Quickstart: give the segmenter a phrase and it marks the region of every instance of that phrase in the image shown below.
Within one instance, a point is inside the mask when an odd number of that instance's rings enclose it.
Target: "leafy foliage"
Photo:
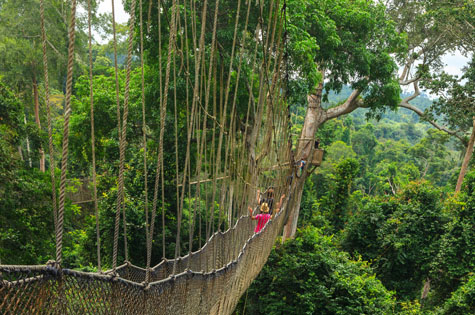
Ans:
[[[456,315],[471,314],[475,312],[475,277],[472,273],[472,276],[463,285],[459,287],[445,303],[441,309],[436,313],[441,314],[450,314]]]
[[[2,263],[25,264],[45,263],[54,248],[51,206],[51,184],[49,176],[34,169],[28,169],[19,154],[18,147],[22,138],[29,135],[31,131],[37,132],[36,126],[31,126],[31,130],[25,129],[21,121],[23,115],[19,101],[7,87],[0,80],[0,183],[0,236],[0,259]]]
[[[269,258],[268,262],[248,292],[248,300],[241,299],[242,304],[237,307],[237,313],[246,306],[246,313],[253,314],[390,314],[395,304],[393,294],[385,289],[381,282],[377,280],[366,262],[359,260],[350,260],[348,255],[338,250],[334,245],[331,237],[322,235],[320,230],[313,227],[308,227],[298,232],[296,238],[276,247]]]
[[[445,203],[446,212],[451,215],[451,219],[444,228],[444,233],[441,239],[441,244],[440,249],[432,264],[432,268],[433,278],[436,279],[438,298],[445,298],[460,285],[461,279],[475,269],[475,174],[473,171],[467,175],[464,184],[463,190],[461,195],[448,199]]]

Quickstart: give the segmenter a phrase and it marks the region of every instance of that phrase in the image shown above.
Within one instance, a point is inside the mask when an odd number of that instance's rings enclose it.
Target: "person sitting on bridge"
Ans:
[[[249,216],[250,216],[252,220],[256,220],[258,221],[254,231],[256,233],[260,232],[267,222],[275,216],[280,210],[280,208],[282,204],[283,199],[285,198],[285,194],[283,194],[280,199],[279,203],[273,214],[269,214],[269,207],[267,203],[265,201],[260,207],[260,211],[261,213],[255,216],[252,215],[253,211],[252,207],[248,207],[249,212]]]

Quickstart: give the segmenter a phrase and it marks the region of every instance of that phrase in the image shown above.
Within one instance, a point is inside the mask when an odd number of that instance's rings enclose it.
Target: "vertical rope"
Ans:
[[[139,0],[139,10],[140,20],[139,24],[140,30],[140,49],[141,71],[141,93],[142,115],[142,122],[143,144],[143,153],[144,175],[144,197],[145,201],[144,205],[145,209],[145,221],[146,245],[148,246],[150,237],[148,231],[149,214],[148,205],[148,181],[147,158],[147,142],[146,127],[145,104],[145,100],[144,65],[144,58],[143,49],[144,45],[143,38],[143,9],[142,0]],[[151,9],[152,1],[150,1],[149,10],[149,22],[148,27],[150,27],[150,21]]]
[[[201,171],[204,145],[207,129],[207,120],[208,116],[206,114],[207,109],[203,109],[204,119],[201,135],[201,138],[197,138],[199,142],[199,152],[200,152],[198,157],[199,161],[199,167],[197,166],[198,181],[195,196],[195,200],[198,200],[199,204],[199,220],[198,224],[199,248],[200,249],[202,245],[202,218],[201,195]],[[207,84],[206,83],[206,74],[202,70],[202,81],[200,95],[203,95],[203,88],[206,88]],[[205,56],[203,53],[202,58],[203,62],[202,69],[206,68],[205,67]],[[198,131],[197,135],[198,137],[200,133]],[[201,115],[201,107],[200,109],[200,117]],[[200,261],[200,267],[201,265],[201,259]]]
[[[177,228],[175,248],[174,259],[175,257],[175,261],[180,254],[180,242],[181,228],[182,214],[183,210],[180,206],[180,202],[179,191],[177,193],[177,217],[178,215],[177,224]],[[187,79],[185,83],[185,92],[186,96],[185,99],[186,107],[187,127],[188,125],[188,120],[189,112],[188,114],[189,102],[189,58],[186,58],[185,69],[185,75]],[[185,40],[182,36],[181,47],[183,52],[183,46],[185,47],[185,51],[188,52],[189,51],[188,40],[188,32],[187,13],[186,0],[183,2],[184,10],[184,26]],[[176,101],[175,104],[175,129],[177,133],[177,130]],[[178,164],[178,152],[176,151],[176,160],[177,166]],[[173,271],[174,275],[176,270],[176,265],[174,262]],[[177,172],[177,191],[179,186],[178,177],[178,172]],[[179,149],[176,141],[176,150]],[[185,171],[183,175],[186,176]],[[184,170],[187,168],[184,166]],[[178,171],[178,166],[177,167],[177,171]]]
[[[229,90],[231,79],[235,49],[236,44],[237,32],[238,27],[239,23],[240,14],[241,0],[239,0],[237,6],[237,10],[235,22],[233,40],[232,49],[229,67],[228,73],[228,77],[224,93],[224,108],[222,114],[223,119],[222,122],[223,126],[221,130],[219,138],[218,151],[218,163],[217,172],[219,168],[220,170],[221,150],[223,140],[224,130],[226,123],[226,116],[228,101],[229,94]],[[221,213],[224,208],[220,205],[218,221],[218,230],[220,230],[221,224],[220,225],[221,219]],[[227,151],[227,147],[226,145],[225,151]],[[227,156],[224,158],[227,159]]]
[[[128,50],[126,62],[126,76],[124,98],[124,105],[122,121],[122,128],[119,128],[120,135],[119,140],[120,141],[119,148],[120,163],[119,168],[118,193],[117,194],[116,221],[116,229],[114,233],[114,251],[113,260],[114,258],[113,267],[114,271],[115,271],[117,264],[118,227],[119,223],[120,211],[122,208],[124,237],[124,250],[125,260],[128,261],[127,231],[124,198],[124,171],[125,157],[126,135],[128,112],[128,107],[130,87],[130,78],[132,57],[133,37],[135,22],[135,16],[136,0],[132,0],[129,23],[128,42]],[[115,23],[115,18],[113,13],[114,25]],[[120,116],[118,120],[120,123]],[[118,111],[119,115],[120,111]]]
[[[187,147],[185,159],[185,163],[184,174],[187,174],[188,163],[190,158],[190,144],[191,140],[192,130],[196,107],[196,104],[198,99],[199,75],[201,63],[200,61],[201,55],[204,49],[204,43],[205,29],[206,23],[202,23],[202,27],[199,44],[199,48],[195,58],[195,85],[193,91],[193,96],[189,127],[187,137]],[[180,207],[182,210],[184,200],[186,181],[186,176],[184,176],[183,182],[182,193],[180,201]],[[203,4],[202,21],[206,21],[206,16],[207,0],[205,0]],[[179,236],[177,232],[177,245],[175,251],[175,255],[178,249],[179,243]],[[176,267],[176,260],[173,269],[175,273]]]
[[[213,140],[213,149],[215,153],[213,159],[214,162],[215,174],[213,178],[212,203],[213,201],[212,210],[211,224],[212,230],[213,235],[215,231],[214,223],[215,209],[216,187],[218,174],[220,170],[220,165],[222,142],[222,137],[221,133],[224,132],[225,123],[221,112],[221,120],[223,125],[220,129],[220,134],[218,140],[218,147],[216,151],[215,147],[215,143]],[[224,66],[221,64],[220,78],[219,83],[219,103],[222,104],[222,99],[224,70]],[[215,80],[215,94],[213,106],[213,115],[217,118],[217,105],[218,101],[217,88],[217,83]],[[218,210],[218,216],[219,214],[219,208]],[[218,221],[219,223],[219,216]],[[214,128],[215,131],[215,125]]]
[[[231,114],[232,112],[230,125],[234,125],[235,127],[235,123],[236,123],[234,119],[235,115],[232,113],[235,113],[236,104],[237,96],[238,92],[239,82],[241,71],[246,44],[248,24],[251,5],[251,3],[249,0],[246,16],[245,25],[242,33],[241,48],[239,54],[239,59],[237,73],[236,78],[236,82],[234,92],[232,108],[231,112]],[[238,172],[237,167],[233,169],[236,173]],[[234,140],[235,138],[236,137],[231,138]],[[232,129],[233,131],[236,129]],[[228,156],[228,154],[225,155]],[[227,149],[228,150],[229,146]]]
[[[288,142],[290,146],[289,150],[291,150],[292,142],[292,124],[289,97],[290,90],[289,89],[289,56],[288,41],[287,18],[287,4],[286,0],[284,0],[283,10],[284,22],[284,52],[285,74],[284,80],[285,82],[285,89],[284,100],[287,104],[286,110],[287,110],[288,129],[288,133],[289,141]],[[293,163],[293,161],[289,161],[289,163]]]
[[[195,117],[197,112],[196,108],[199,97],[200,78],[201,60],[202,53],[204,48],[204,41],[205,27],[206,23],[202,23],[202,25],[199,43],[198,53],[195,54],[195,73],[193,93],[192,106],[190,116],[190,120],[187,140],[187,149],[185,161],[188,163],[185,167],[185,174],[186,172],[186,167],[189,163],[189,173],[190,178],[189,183],[191,182],[191,172],[190,149],[190,143],[195,121]],[[190,221],[189,238],[189,254],[190,256],[192,251],[193,237],[193,226],[196,212],[195,214],[194,208]],[[193,39],[194,51],[198,50],[197,49],[196,44],[196,18],[194,18],[192,22]],[[203,4],[202,13],[202,21],[206,21],[207,7],[207,0],[205,0]],[[182,207],[184,196],[186,179],[184,178],[182,194],[180,207]],[[189,191],[189,196],[191,197],[190,187],[188,187]],[[190,260],[188,260],[189,265]]]
[[[165,83],[163,95],[163,100],[161,100],[160,121],[160,128],[159,151],[156,170],[157,170],[155,180],[153,204],[150,232],[149,231],[150,240],[147,251],[147,274],[146,278],[148,282],[152,248],[151,247],[151,240],[153,236],[155,218],[158,199],[158,187],[163,156],[163,143],[165,127],[165,120],[168,97],[169,82],[171,63],[171,58],[174,53],[174,45],[176,34],[176,0],[173,0],[171,14],[171,21],[169,38],[167,64],[165,78]]]
[[[124,98],[124,108],[122,126],[122,134],[120,140],[120,157],[119,180],[119,189],[118,191],[121,196],[120,199],[122,207],[124,238],[124,248],[125,260],[129,261],[128,249],[127,232],[124,193],[124,170],[125,158],[126,136],[128,112],[128,107],[130,92],[130,80],[132,59],[133,39],[135,23],[135,16],[136,0],[132,0],[129,23],[128,46],[126,69],[126,76]]]
[[[216,4],[213,27],[212,36],[211,48],[209,65],[208,76],[208,80],[207,87],[205,93],[205,109],[207,112],[209,102],[211,86],[213,70],[214,68],[214,82],[216,85],[216,67],[214,67],[214,58],[216,46],[216,37],[217,23],[219,4],[219,0],[216,0]],[[213,128],[213,133],[212,137],[213,149],[214,150],[215,133],[216,127],[216,114],[217,113],[213,112],[214,121]],[[214,215],[214,197],[213,195],[212,206],[211,215]],[[207,227],[206,238],[206,242],[209,237],[209,231]]]
[[[69,133],[69,123],[71,111],[72,80],[74,60],[74,52],[76,12],[76,0],[71,0],[71,12],[68,38],[69,42],[68,53],[67,76],[66,87],[66,93],[64,113],[64,124],[63,133],[62,154],[61,167],[60,190],[59,200],[58,219],[58,228],[56,232],[56,262],[60,265],[62,261],[62,247],[64,219],[65,194],[66,178],[68,155]]]
[[[179,222],[177,223],[178,225],[177,232],[180,228],[181,226],[181,215],[178,213],[180,212],[179,207],[179,169],[178,142],[178,128],[177,119],[178,121],[177,112],[177,94],[176,90],[177,85],[176,74],[176,59],[174,56],[174,87],[175,85],[174,94],[174,119],[175,141],[175,161],[176,183],[176,204],[177,218]]]
[[[164,182],[164,160],[162,156],[160,165],[161,181],[161,190],[162,220],[162,259],[166,258],[165,226],[165,213]],[[163,99],[162,80],[162,65],[161,46],[162,48],[161,41],[161,28],[159,31],[159,52],[160,50],[159,59],[160,86],[160,100],[162,103]],[[159,1],[158,8],[159,6],[158,15],[158,25],[161,26],[161,8],[160,1]],[[176,18],[178,15],[178,8],[179,2],[177,2],[177,11],[175,14]],[[173,53],[174,63],[174,72],[175,70],[175,57],[176,59],[175,53]],[[177,26],[175,21],[175,31]],[[174,93],[176,94],[176,89]]]
[[[193,210],[192,219],[190,222],[190,231],[189,235],[190,241],[190,252],[192,251],[193,245],[193,241],[195,229],[196,221],[197,221],[196,217],[199,200],[198,197],[200,187],[201,179],[201,171],[200,173],[202,159],[201,150],[201,138],[200,132],[202,129],[200,120],[202,109],[198,105],[196,114],[197,118],[194,125],[194,131],[197,145],[196,150],[196,154],[197,164],[195,168],[195,175],[197,179],[197,183],[195,185],[195,193]],[[201,71],[199,81],[200,79],[199,88],[199,98],[202,94],[203,82],[203,71]],[[191,187],[191,163],[190,166],[190,177],[188,185],[189,185],[189,195],[190,201],[192,200]],[[202,54],[200,61],[202,65],[201,69],[203,69],[204,54]],[[198,212],[198,217],[200,217],[199,214]],[[191,201],[190,206],[191,208]]]
[[[217,68],[218,66],[216,61],[216,65],[212,68],[213,74],[213,113],[213,117],[215,118],[213,122],[212,141],[210,157],[210,175],[213,169],[212,167],[215,159],[215,154],[216,150],[215,146],[216,130],[217,121],[216,120],[217,115],[216,113],[217,91]],[[213,183],[210,214],[209,223],[206,234],[207,240],[209,239],[212,227],[214,223],[214,214],[216,185],[216,178],[213,178]],[[208,82],[208,86],[207,93],[209,94],[211,89],[211,79]],[[215,31],[213,28],[213,35],[212,39],[215,40]],[[209,95],[205,98],[207,102],[209,99]],[[213,64],[210,60],[210,68]],[[210,59],[215,55],[211,54]],[[212,45],[212,50],[216,44]],[[211,77],[211,67],[209,75]],[[214,233],[214,226],[213,231]]]
[[[118,72],[117,51],[116,30],[115,13],[114,0],[111,0],[112,6],[112,19],[113,37],[114,59],[115,78],[116,102],[117,117],[118,131],[118,138],[120,143],[121,135],[121,115],[120,108],[119,85]],[[113,249],[113,267],[114,273],[117,265],[118,243],[119,230],[120,214],[120,208],[118,205],[116,209],[115,222],[114,232]],[[117,199],[117,205],[120,200],[120,195],[118,192]]]
[[[91,24],[92,20],[91,7],[91,0],[88,0],[88,25],[89,47],[89,72],[90,94],[90,106],[91,128],[91,141],[92,163],[93,183],[94,201],[94,205],[96,221],[96,230],[97,252],[97,261],[98,271],[101,272],[101,244],[99,224],[99,217],[97,197],[96,167],[95,150],[95,136],[94,115],[93,80],[93,74],[92,70],[93,66],[92,59],[92,28]]]
[[[162,259],[166,259],[165,245],[166,247],[165,236],[166,232],[165,221],[165,189],[164,168],[164,159],[162,156],[161,163],[161,194],[162,214]]]
[[[57,232],[57,216],[58,218],[57,209],[56,187],[55,172],[55,165],[54,152],[52,132],[52,125],[50,97],[49,85],[48,64],[46,46],[46,36],[44,12],[44,0],[40,0],[41,33],[42,39],[43,61],[44,70],[45,88],[45,100],[47,111],[48,135],[49,152],[50,162],[50,172],[52,187],[52,202],[55,232]]]
[[[198,147],[197,152],[197,161],[196,173],[198,180],[197,179],[195,198],[195,205],[193,215],[193,222],[194,224],[195,216],[198,204],[201,210],[201,172],[203,152],[204,142],[206,137],[207,127],[207,119],[208,115],[204,114],[204,120],[202,128],[197,127],[196,131]],[[219,4],[219,0],[217,0],[216,3],[214,18],[211,48],[210,56],[210,60],[208,73],[209,75],[208,81],[206,84],[206,75],[204,71],[202,71],[201,77],[204,82],[201,86],[201,88],[205,87],[205,105],[204,110],[206,113],[209,100],[209,91],[211,82],[211,78],[213,66],[213,58],[215,53],[215,49],[216,33],[218,16]],[[192,223],[190,231],[190,253],[192,249],[192,242],[194,227]],[[199,247],[201,247],[201,213],[199,219]],[[203,65],[202,69],[204,70],[205,62],[205,56],[206,55],[202,54],[202,61]],[[202,130],[200,138],[199,132],[200,128]],[[198,118],[200,115],[198,113]],[[202,95],[202,92],[199,93]]]

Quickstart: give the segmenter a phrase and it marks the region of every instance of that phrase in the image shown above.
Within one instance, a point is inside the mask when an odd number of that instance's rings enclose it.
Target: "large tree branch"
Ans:
[[[400,85],[407,85],[412,84],[420,80],[421,79],[420,75],[419,75],[415,76],[415,77],[411,79],[405,80],[400,79],[399,82]]]
[[[415,81],[413,84],[414,88],[414,93],[411,95],[405,98],[400,102],[408,105],[410,101],[414,99],[420,95],[420,90],[418,84],[419,81]]]
[[[420,75],[416,75],[414,78],[408,79],[410,73],[410,69],[417,59],[426,54],[426,52],[436,45],[443,37],[445,34],[445,32],[441,32],[438,37],[431,42],[424,45],[420,42],[420,50],[416,52],[416,51],[412,52],[405,63],[402,73],[399,78],[399,85],[408,85],[414,83],[420,79]],[[429,64],[433,62],[437,57],[432,58],[431,60],[427,61],[424,56],[423,64]],[[416,47],[409,49],[410,52]]]
[[[447,129],[447,128],[438,124],[434,121],[426,119],[426,116],[423,111],[414,106],[409,103],[407,102],[409,101],[402,100],[400,104],[397,106],[402,107],[408,109],[414,112],[426,121],[433,125],[437,129],[447,133],[448,134],[456,137],[465,145],[466,142],[464,138],[457,134],[455,131]]]
[[[50,41],[46,39],[46,41],[48,44],[52,49],[60,58],[65,59],[66,59]]]
[[[361,94],[361,90],[354,90],[348,98],[344,103],[338,106],[326,110],[326,120],[328,120],[350,113],[356,109],[362,106],[362,101],[357,97]]]

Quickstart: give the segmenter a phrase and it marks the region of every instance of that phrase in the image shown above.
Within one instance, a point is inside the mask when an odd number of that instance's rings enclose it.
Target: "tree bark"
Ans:
[[[466,151],[457,182],[455,192],[459,192],[461,189],[462,184],[468,167],[469,162],[473,153],[475,138],[475,117],[473,117],[473,127],[470,139],[466,149]]]
[[[35,120],[39,130],[41,130],[41,126],[39,110],[39,95],[37,82],[35,74],[33,74],[32,80],[33,86],[34,102],[35,116]],[[45,154],[43,149],[41,145],[40,147],[40,158],[39,165],[40,171],[45,172]]]

